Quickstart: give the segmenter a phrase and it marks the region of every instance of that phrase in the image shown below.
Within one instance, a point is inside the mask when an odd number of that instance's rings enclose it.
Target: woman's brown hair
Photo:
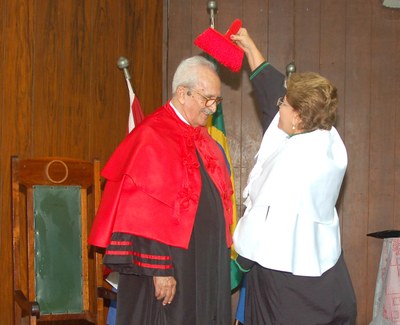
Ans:
[[[301,121],[298,127],[306,131],[321,129],[330,130],[336,120],[336,111],[338,102],[337,89],[331,82],[317,73],[309,72],[303,73],[293,73],[287,81],[287,88],[286,99],[291,106],[298,112]]]

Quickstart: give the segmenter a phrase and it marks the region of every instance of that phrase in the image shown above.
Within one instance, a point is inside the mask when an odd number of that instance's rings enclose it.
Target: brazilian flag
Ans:
[[[215,113],[209,117],[207,128],[208,126],[208,131],[211,136],[219,145],[224,154],[227,166],[229,170],[232,184],[233,188],[232,202],[233,220],[231,228],[231,235],[234,231],[237,223],[237,213],[235,192],[234,181],[234,171],[228,146],[226,135],[223,113],[222,109],[222,105],[220,102],[217,106],[217,109]],[[237,256],[237,254],[232,245],[231,252],[231,288],[232,290],[236,289],[239,285],[241,281],[242,277],[242,273],[238,269],[234,261]]]
[[[222,150],[225,156],[226,163],[230,173],[233,190],[232,201],[233,221],[231,229],[232,235],[237,223],[237,216],[236,201],[234,184],[234,171],[228,146],[226,135],[223,113],[222,108],[222,104],[218,103],[216,112],[209,117],[207,128],[208,126],[208,131],[212,138],[218,143]],[[231,257],[236,259],[237,255],[236,252],[232,248]]]
[[[233,189],[232,201],[233,221],[231,229],[232,235],[237,223],[237,216],[236,201],[234,184],[234,172],[227,141],[224,120],[222,108],[222,104],[218,103],[216,112],[209,117],[207,128],[208,126],[208,131],[212,138],[218,143],[222,150],[224,154],[227,166],[229,170]],[[235,259],[237,257],[237,253],[232,248],[231,253],[231,257]]]

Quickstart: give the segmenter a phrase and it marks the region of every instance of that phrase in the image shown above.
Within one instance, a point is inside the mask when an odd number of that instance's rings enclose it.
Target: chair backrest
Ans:
[[[20,324],[23,318],[27,317],[32,325],[38,320],[56,320],[83,319],[98,324],[104,323],[103,314],[103,302],[97,296],[97,288],[102,286],[102,255],[88,250],[87,238],[89,229],[100,200],[100,164],[97,159],[92,162],[62,157],[50,157],[21,160],[17,157],[12,157],[12,206],[15,315],[15,323]]]

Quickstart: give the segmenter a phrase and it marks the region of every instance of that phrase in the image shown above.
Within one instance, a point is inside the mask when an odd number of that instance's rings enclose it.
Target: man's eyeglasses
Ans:
[[[218,105],[221,101],[222,103],[223,98],[221,97],[208,97],[202,94],[201,93],[194,89],[187,91],[187,95],[192,96],[191,90],[203,98],[204,99],[204,103],[205,107],[210,107],[215,104]]]

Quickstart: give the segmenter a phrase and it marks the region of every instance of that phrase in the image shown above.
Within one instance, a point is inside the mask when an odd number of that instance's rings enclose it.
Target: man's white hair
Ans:
[[[183,86],[189,88],[195,88],[199,82],[198,68],[203,67],[210,69],[216,72],[216,66],[211,62],[205,58],[201,56],[195,56],[185,59],[179,64],[173,77],[172,86],[172,95],[175,95],[178,87]]]

